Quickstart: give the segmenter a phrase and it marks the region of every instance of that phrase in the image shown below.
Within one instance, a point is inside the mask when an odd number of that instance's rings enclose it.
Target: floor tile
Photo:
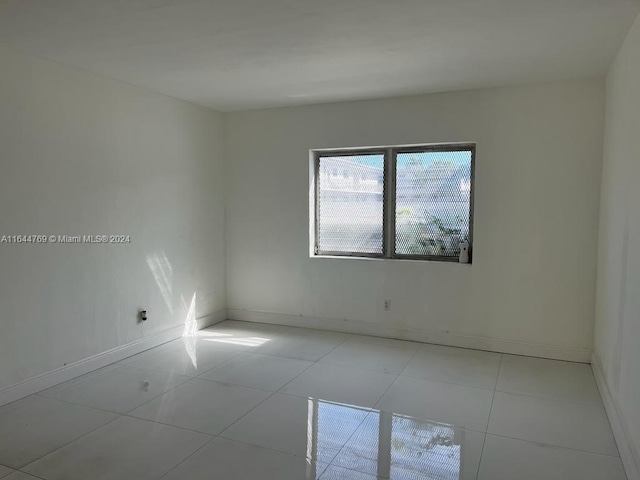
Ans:
[[[393,339],[227,320],[190,336],[175,340],[0,408],[0,477],[4,480],[122,480],[277,479],[342,480],[468,480],[501,480],[626,480],[609,424],[589,365],[424,344]]]
[[[331,464],[385,478],[418,479],[447,479],[474,480],[479,466],[484,438],[483,433],[458,429],[448,425],[426,422],[410,417],[375,411],[369,414],[366,419],[335,458]]]
[[[590,365],[518,356],[504,355],[497,386],[497,390],[505,392],[521,394],[598,406],[603,406]]]
[[[272,391],[277,391],[298,375],[310,367],[314,363],[296,359],[248,353],[244,353],[204,373],[200,378],[246,386]]]
[[[251,412],[222,433],[221,437],[270,448],[325,463],[330,462],[364,419],[369,411],[333,403],[307,399],[289,395],[275,394]]]
[[[301,331],[302,329],[287,329],[281,334],[260,346],[256,348],[254,353],[273,355],[310,361],[318,361],[350,336],[348,334],[320,331],[315,330]]]
[[[327,465],[310,463],[304,458],[268,449],[242,443],[216,438],[195,454],[189,458],[168,474],[161,480],[247,480],[251,479],[272,480],[316,480]]]
[[[283,392],[308,397],[366,407],[373,407],[378,400],[395,379],[397,375],[326,364],[317,363],[299,376],[281,390]]]
[[[211,344],[234,348],[240,350],[255,353],[255,350],[261,346],[268,343],[283,334],[284,327],[275,325],[254,323],[237,321],[226,321],[205,329],[198,332],[198,337],[202,340]]]
[[[487,435],[478,480],[595,480],[627,480],[619,458],[567,449],[542,445],[514,439]]]
[[[495,387],[500,365],[501,354],[464,349],[431,345],[423,345],[400,375],[430,380],[434,380],[492,389]]]
[[[383,477],[379,477],[361,472],[331,465],[324,471],[319,480],[384,480]]]
[[[0,466],[0,478],[7,476],[9,474],[14,471],[14,470],[8,467],[1,465]]]
[[[25,467],[23,471],[51,480],[121,480],[125,479],[146,480],[157,479],[208,442],[212,438],[207,435],[129,417],[122,417]]]
[[[0,415],[4,414],[23,407],[32,402],[37,401],[41,398],[40,395],[34,394],[9,403],[4,405],[0,406]]]
[[[409,362],[415,353],[415,349],[413,345],[407,348],[359,342],[358,337],[354,337],[341,344],[321,359],[321,362],[332,364],[396,374],[400,373]]]
[[[164,343],[152,348],[143,351],[135,355],[126,358],[115,363],[114,365],[119,366],[126,364],[132,364],[136,361],[140,359],[150,355],[154,355],[165,350],[173,348],[181,342],[182,338],[181,337]],[[108,366],[104,368],[108,368]]]
[[[15,471],[15,472],[4,478],[3,480],[40,480],[39,478],[25,473],[23,472]]]
[[[23,407],[14,409],[0,416],[0,463],[13,468],[19,468],[99,427],[116,418],[115,414],[76,405],[44,397],[40,397],[33,401],[25,402]]]
[[[160,345],[114,363],[105,366],[88,373],[59,384],[48,389],[42,391],[38,393],[40,395],[54,397],[58,392],[83,383],[101,374],[120,369],[124,366],[130,368],[137,363],[143,364],[143,359],[149,356],[154,355],[176,346],[179,343],[175,340]]]
[[[402,414],[433,422],[449,424],[458,427],[479,431],[486,431],[493,395],[492,390],[441,382],[422,380],[416,378],[400,376],[379,401],[375,408],[388,412]]]
[[[133,410],[130,415],[136,417],[197,431],[213,435],[217,434],[254,408],[268,397],[272,393],[262,390],[200,379],[192,379],[179,387]]]
[[[50,388],[38,392],[38,395],[43,396],[54,397],[59,392],[66,389],[80,384],[97,376],[97,375],[118,369],[124,363],[119,362],[111,364],[101,368],[61,383]]]
[[[611,429],[604,409],[596,407],[500,392],[496,392],[491,415],[488,432],[499,435],[551,445],[616,456],[618,453]]]
[[[197,376],[217,365],[240,354],[238,350],[217,344],[210,343],[195,337],[185,337],[171,346],[155,354],[149,355],[131,363],[132,366],[147,369],[158,369],[178,375]]]
[[[132,366],[123,366],[117,369],[96,375],[81,383],[54,393],[46,393],[50,397],[78,404],[118,413],[126,413],[161,394],[187,381],[191,378],[158,370],[148,370],[136,368]]]

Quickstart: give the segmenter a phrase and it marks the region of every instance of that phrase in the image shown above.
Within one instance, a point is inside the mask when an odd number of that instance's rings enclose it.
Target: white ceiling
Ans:
[[[224,111],[334,101],[383,97],[603,75],[640,8],[638,0],[0,0],[0,41],[19,50]]]

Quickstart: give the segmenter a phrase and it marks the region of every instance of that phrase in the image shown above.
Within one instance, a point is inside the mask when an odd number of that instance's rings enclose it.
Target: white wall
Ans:
[[[196,317],[214,314],[225,307],[224,215],[221,170],[222,119],[219,113],[81,71],[0,49],[0,236],[24,234],[130,234],[130,245],[0,245],[0,389],[59,367],[183,324],[193,295],[197,292]],[[135,317],[140,306],[149,310],[149,322],[140,325]]]
[[[226,117],[228,150],[227,243],[228,306],[231,318],[323,327],[588,361],[593,338],[596,253],[603,122],[603,83],[595,80],[346,103],[231,113]],[[473,265],[384,260],[329,259],[309,258],[308,217],[308,149],[457,141],[477,142]],[[383,299],[392,299],[392,311],[383,311]]]
[[[595,367],[600,369],[604,377],[604,396],[613,398],[610,416],[619,416],[620,429],[617,438],[630,480],[640,479],[640,187],[640,19],[637,19],[608,74],[606,85],[606,116],[598,265],[598,280],[595,337]]]

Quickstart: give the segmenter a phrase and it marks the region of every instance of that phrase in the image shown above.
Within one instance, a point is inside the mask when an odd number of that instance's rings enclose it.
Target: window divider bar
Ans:
[[[313,175],[314,187],[315,191],[314,196],[315,203],[314,204],[315,215],[314,222],[314,255],[320,255],[320,246],[319,242],[320,228],[319,221],[320,223],[320,156],[319,152],[314,152],[313,157],[313,167],[314,171]]]
[[[476,144],[469,144],[468,147],[471,153],[470,176],[470,194],[469,217],[469,235],[468,233],[469,251],[470,257],[469,261],[471,264],[473,255],[474,217],[475,186],[475,176],[476,154]]]
[[[395,250],[395,197],[396,179],[395,150],[392,148],[387,148],[385,155],[385,223],[384,229],[385,247],[385,258],[392,258]]]

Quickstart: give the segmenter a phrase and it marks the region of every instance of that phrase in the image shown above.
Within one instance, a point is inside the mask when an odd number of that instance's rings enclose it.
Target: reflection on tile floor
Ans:
[[[382,412],[375,410],[369,414],[367,418],[332,462],[335,465],[384,478],[406,479],[410,478],[461,479],[475,479],[479,464],[485,434],[479,432],[462,430],[451,425],[433,423],[406,416]]]
[[[134,480],[299,479],[500,480],[505,479],[626,480],[621,462],[589,366],[330,332],[228,321],[0,408],[0,477],[12,480],[38,478],[46,480],[115,479]]]

